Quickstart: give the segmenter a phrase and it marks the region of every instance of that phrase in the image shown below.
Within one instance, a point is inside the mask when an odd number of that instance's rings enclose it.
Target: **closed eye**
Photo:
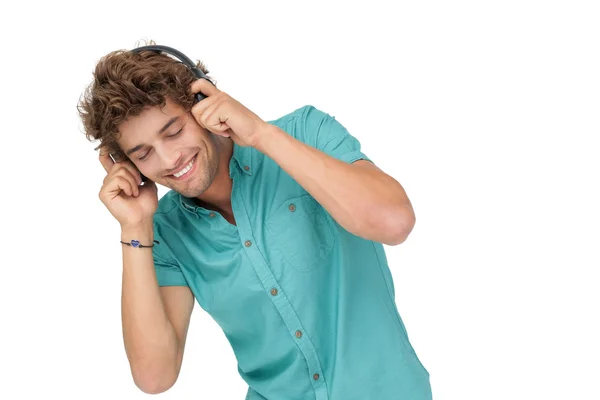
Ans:
[[[143,155],[142,157],[138,157],[138,159],[139,161],[143,161],[147,159],[150,152],[149,150],[148,152]],[[178,136],[182,133],[183,129],[183,128],[172,135],[166,137],[169,138],[173,138]]]
[[[170,138],[175,137],[180,135],[182,132],[183,128],[181,129],[174,134],[166,137]]]

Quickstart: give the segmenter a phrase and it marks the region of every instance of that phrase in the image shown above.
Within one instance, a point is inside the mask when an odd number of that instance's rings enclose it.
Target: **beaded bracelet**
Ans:
[[[131,242],[129,243],[121,241],[120,242],[120,243],[137,248],[149,248],[154,246],[154,244],[146,246],[147,245],[141,245],[139,241],[137,240],[131,240]],[[156,240],[153,241],[153,242],[158,244],[160,243]]]

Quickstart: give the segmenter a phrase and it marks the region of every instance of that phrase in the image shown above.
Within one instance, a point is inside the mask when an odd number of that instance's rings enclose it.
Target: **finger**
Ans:
[[[99,157],[99,159],[102,165],[107,173],[110,172],[110,171],[115,163],[114,162],[110,157],[108,153],[104,153],[100,152]]]
[[[228,124],[229,117],[221,112],[223,111],[218,111],[207,117],[206,123],[207,129],[214,133],[225,137],[229,137],[232,130]]]
[[[122,189],[125,194],[130,197],[133,197],[134,192],[133,191],[133,186],[130,181],[126,178],[122,176],[114,176],[113,181],[119,189]]]
[[[227,108],[227,102],[220,98],[213,97],[196,104],[192,109],[192,113],[197,122],[203,127],[213,133],[227,137],[230,135],[222,134],[231,128],[226,124],[229,118]]]
[[[130,161],[125,161],[127,162],[117,163],[119,164],[130,172],[134,178],[135,182],[137,182],[137,185],[141,185],[142,181],[141,176],[141,174],[137,167]]]
[[[122,176],[113,176],[102,188],[100,192],[99,196],[104,203],[105,199],[112,200],[118,196],[122,192],[128,196],[132,196],[133,191],[130,182]]]
[[[136,178],[132,173],[127,167],[123,166],[123,168],[121,168],[113,175],[115,176],[119,176],[125,178],[130,184],[133,190],[132,195],[136,197],[139,195],[139,184],[140,180],[136,180]]]
[[[206,110],[214,106],[218,102],[219,98],[215,96],[216,97],[208,97],[201,101],[194,104],[191,109],[192,114],[198,123],[201,123],[200,119]]]
[[[193,94],[200,92],[209,97],[215,95],[221,91],[215,87],[211,82],[203,78],[199,79],[194,81],[191,85],[191,90]]]
[[[100,159],[108,173],[114,173],[120,169],[123,168],[127,169],[134,176],[134,180],[138,182],[138,185],[141,185],[142,181],[140,172],[131,160],[127,159],[115,163],[109,154],[104,155],[100,154]],[[105,182],[108,177],[108,175],[105,179]],[[117,167],[114,166],[117,165]]]

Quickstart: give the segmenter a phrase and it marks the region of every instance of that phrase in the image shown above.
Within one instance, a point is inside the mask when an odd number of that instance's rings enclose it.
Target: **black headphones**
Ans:
[[[197,67],[195,63],[192,62],[192,60],[179,51],[170,47],[166,46],[158,45],[151,45],[149,46],[144,46],[136,48],[132,50],[133,53],[137,53],[141,51],[153,51],[166,53],[177,58],[180,62],[188,67],[194,74],[198,79],[205,79],[212,83],[212,81],[204,74],[202,70]],[[195,101],[198,102],[206,98],[206,96],[200,92],[195,94]]]

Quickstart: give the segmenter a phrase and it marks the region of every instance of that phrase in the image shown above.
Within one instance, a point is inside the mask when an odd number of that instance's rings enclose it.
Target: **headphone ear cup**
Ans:
[[[207,96],[200,92],[199,92],[195,94],[195,102],[194,104],[199,102],[206,98]],[[196,71],[194,71],[195,75],[199,78],[197,79],[204,79],[211,83],[214,87],[214,83],[203,74],[199,70],[200,74],[196,73]],[[198,76],[201,74],[203,76]]]
[[[195,94],[195,99],[194,104],[195,104],[201,101],[207,97],[203,94],[199,92]]]

